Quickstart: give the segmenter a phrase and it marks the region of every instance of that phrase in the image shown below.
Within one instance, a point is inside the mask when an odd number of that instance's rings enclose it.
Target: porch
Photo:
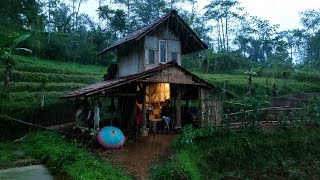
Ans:
[[[76,122],[80,126],[86,126],[90,128],[98,129],[104,126],[112,125],[118,127],[123,130],[131,130],[136,128],[135,120],[138,115],[140,110],[142,122],[141,127],[142,135],[148,135],[147,122],[162,122],[161,109],[166,99],[171,101],[172,112],[170,130],[179,130],[183,125],[192,124],[199,127],[205,125],[218,125],[221,120],[221,105],[218,92],[221,91],[211,84],[194,75],[175,63],[167,63],[139,74],[131,75],[101,82],[67,94],[62,98],[75,98],[77,106]],[[88,122],[88,111],[92,111],[94,115],[93,122]]]

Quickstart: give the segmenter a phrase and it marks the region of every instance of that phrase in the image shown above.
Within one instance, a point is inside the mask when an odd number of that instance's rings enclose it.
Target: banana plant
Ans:
[[[27,39],[30,35],[31,34],[27,34],[25,35],[19,36],[15,35],[6,37],[0,37],[0,61],[1,61],[5,64],[4,75],[4,82],[3,95],[4,93],[5,97],[8,97],[9,89],[10,78],[12,71],[12,67],[13,59],[12,57],[13,51],[24,51],[32,53],[32,52],[30,49],[18,47],[18,44],[23,41]]]
[[[258,74],[252,70],[254,69],[252,68],[251,67],[250,71],[243,72],[248,75],[248,91],[249,95],[252,95],[250,96],[254,95],[254,91],[252,81],[252,76],[256,76]]]

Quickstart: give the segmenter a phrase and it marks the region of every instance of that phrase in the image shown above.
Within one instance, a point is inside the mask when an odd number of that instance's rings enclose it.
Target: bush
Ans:
[[[191,178],[190,174],[188,172],[179,161],[177,156],[173,156],[166,162],[161,164],[157,164],[153,165],[150,169],[151,177],[151,179],[156,180],[165,180],[163,179],[170,180],[190,180]]]
[[[1,153],[0,160],[0,165],[9,163],[14,161],[20,158],[19,157],[18,155],[13,153],[13,152],[18,149],[17,148],[14,144],[7,142],[0,142],[0,155]]]
[[[184,146],[175,146],[177,151],[177,156],[182,158],[177,158],[176,164],[182,164],[180,171],[184,170],[190,178],[192,174],[198,176],[202,179],[239,178],[243,179],[248,178],[261,178],[265,177],[276,178],[294,178],[298,177],[307,178],[319,178],[320,174],[320,168],[317,166],[320,161],[320,148],[317,143],[320,139],[320,129],[306,129],[301,126],[290,126],[287,130],[279,129],[277,131],[267,132],[255,131],[243,129],[241,133],[234,133],[224,128],[214,130],[211,128],[197,130],[187,127],[178,138],[178,143]],[[168,167],[168,164],[163,165]]]
[[[23,142],[22,146],[28,155],[40,160],[47,165],[54,172],[63,172],[68,174],[71,179],[79,180],[94,179],[131,179],[129,176],[125,175],[123,171],[111,165],[105,161],[96,158],[84,149],[76,146],[80,146],[75,143],[67,142],[67,139],[62,138],[56,134],[44,132],[37,132],[28,135],[26,139]]]

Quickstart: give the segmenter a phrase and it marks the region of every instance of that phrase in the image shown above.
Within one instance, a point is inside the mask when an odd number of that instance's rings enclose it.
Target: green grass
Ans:
[[[15,144],[8,142],[0,142],[0,165],[6,164],[14,161],[19,159],[20,157],[16,154],[14,154],[14,150],[15,151],[18,149],[16,144]]]
[[[198,130],[190,128],[184,129],[182,133],[179,137],[175,145],[176,152],[170,160],[164,163],[155,165],[151,168],[152,178],[157,179],[169,176],[171,172],[167,167],[175,167],[173,172],[184,172],[185,174],[182,179],[262,179],[267,177],[273,179],[285,178],[286,179],[320,179],[320,147],[319,143],[320,137],[320,129],[316,128],[308,129],[301,126],[297,126],[284,130],[279,128],[275,131],[263,132],[246,129],[241,133],[235,133],[227,129],[213,129],[207,128]],[[166,179],[181,179],[177,176],[171,176]]]
[[[15,67],[19,70],[34,72],[51,73],[62,74],[91,75],[99,77],[102,77],[106,72],[106,67],[101,66],[89,65],[85,65],[83,64],[66,62],[49,60],[41,59],[30,57],[18,56],[14,56],[15,62],[16,60]]]
[[[131,179],[131,177],[127,176],[122,170],[114,166],[103,160],[99,159],[95,157],[90,153],[84,149],[79,147],[78,148],[79,144],[71,142],[70,143],[71,139],[66,139],[61,137],[56,134],[45,132],[36,132],[28,135],[27,137],[23,142],[21,146],[26,153],[28,155],[42,161],[42,163],[46,164],[52,172],[61,172],[65,173],[72,179],[76,180],[97,179]]]
[[[66,83],[70,82],[81,83],[89,84],[97,82],[102,80],[102,76],[99,78],[95,76],[85,75],[71,75],[61,74],[47,73],[27,72],[23,71],[19,71],[13,70],[11,78],[10,78],[12,82],[33,82],[38,83],[42,82],[42,78],[43,76],[47,76],[48,78],[48,82],[59,82]],[[0,76],[4,77],[4,73],[2,72],[0,72]]]
[[[5,114],[18,118],[24,118],[25,115],[36,114],[40,107],[41,93],[41,88],[43,77],[47,77],[48,80],[45,86],[45,105],[47,109],[52,105],[65,103],[65,101],[58,98],[70,91],[82,88],[88,85],[101,81],[103,76],[106,72],[106,67],[73,63],[69,63],[58,61],[54,61],[22,56],[14,56],[13,71],[10,78],[10,90],[9,99],[1,106]],[[3,79],[0,79],[0,89],[3,89]],[[2,69],[0,72],[0,77],[4,77],[4,73]],[[4,65],[0,63],[0,68],[3,69]]]
[[[69,82],[65,83],[59,82],[50,82],[46,84],[45,87],[46,92],[55,91],[60,91],[73,90],[85,87],[88,84],[81,83],[77,83]],[[11,93],[16,92],[24,92],[22,91],[31,92],[39,92],[41,91],[42,83],[28,82],[14,82],[10,83],[10,91]],[[3,82],[0,81],[0,90],[3,86]]]
[[[304,93],[315,92],[320,92],[320,87],[318,83],[314,80],[310,80],[307,78],[315,77],[316,75],[314,74],[309,76],[305,76],[303,82],[301,78],[293,78],[286,80],[274,78],[260,77],[253,77],[252,80],[256,93],[262,95],[270,95],[274,82],[276,85],[277,90],[280,95],[284,95],[294,93],[299,93],[306,92]],[[216,74],[209,74],[195,73],[195,74],[213,84],[217,85],[221,88],[226,90],[231,93],[241,97],[245,95],[248,91],[248,78],[246,75]],[[320,77],[320,74],[318,74],[318,77]]]

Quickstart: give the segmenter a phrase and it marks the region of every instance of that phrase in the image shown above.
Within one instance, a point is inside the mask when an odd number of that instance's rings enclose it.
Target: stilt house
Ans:
[[[110,67],[107,74],[104,77],[104,81],[66,94],[63,98],[75,98],[79,100],[90,99],[96,104],[95,114],[99,113],[98,102],[102,102],[102,99],[107,96],[111,102],[109,109],[110,112],[118,114],[121,128],[129,128],[133,126],[138,107],[142,108],[142,116],[143,126],[146,126],[146,118],[147,108],[152,109],[154,119],[161,119],[160,115],[161,107],[166,99],[170,99],[174,108],[173,125],[174,130],[182,127],[180,126],[187,123],[185,114],[190,106],[196,104],[196,118],[200,126],[206,124],[216,125],[220,123],[221,118],[220,114],[221,108],[221,104],[218,98],[208,98],[210,93],[218,93],[220,90],[216,87],[181,67],[181,56],[209,48],[184,21],[177,13],[176,11],[172,11],[161,18],[147,25],[115,43],[98,54],[101,55],[110,51],[114,51],[117,55],[117,64]],[[97,121],[95,127],[99,127]]]

